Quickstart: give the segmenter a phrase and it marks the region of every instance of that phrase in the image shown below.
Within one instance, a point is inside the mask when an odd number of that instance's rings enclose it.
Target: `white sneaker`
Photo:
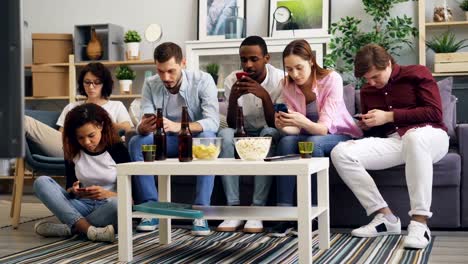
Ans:
[[[107,225],[109,226],[98,228],[100,227],[90,226],[87,231],[87,236],[89,240],[93,241],[110,242],[114,242],[115,238],[115,233],[114,229],[112,225]]]
[[[356,229],[352,230],[351,235],[358,237],[373,237],[385,235],[399,235],[401,232],[401,223],[399,218],[396,219],[399,220],[395,223],[391,223],[382,213],[378,213],[370,223],[366,225]]]
[[[69,226],[65,224],[61,224],[49,222],[44,220],[38,222],[34,225],[34,229],[36,233],[42,236],[47,237],[65,237],[73,235]]]
[[[408,234],[404,241],[404,247],[407,248],[422,249],[424,248],[430,243],[431,239],[431,233],[429,229],[425,224],[415,221],[410,221],[410,223],[408,226],[407,231],[408,229]]]
[[[243,225],[244,221],[240,220],[224,220],[217,228],[216,230],[220,232],[233,232],[237,230]]]
[[[258,233],[263,232],[263,225],[261,220],[248,220],[244,226],[243,232],[250,233]]]

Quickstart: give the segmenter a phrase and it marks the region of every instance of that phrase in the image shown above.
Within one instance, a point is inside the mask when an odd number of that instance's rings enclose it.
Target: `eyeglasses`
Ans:
[[[93,81],[89,80],[85,80],[84,82],[83,80],[83,84],[88,87],[92,85],[91,84],[93,84],[93,86],[98,87],[96,86],[101,86],[103,84],[101,80],[97,80]]]

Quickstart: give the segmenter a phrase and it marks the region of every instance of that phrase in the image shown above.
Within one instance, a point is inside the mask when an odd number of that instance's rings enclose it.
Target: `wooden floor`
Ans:
[[[435,264],[460,263],[468,264],[468,232],[454,231],[436,231],[432,233],[437,237],[428,263]],[[8,255],[31,248],[52,242],[61,239],[57,238],[44,238],[35,234],[33,230],[34,222],[28,222],[21,225],[16,231],[9,227],[0,228],[0,257]],[[38,203],[37,208],[42,208],[42,207],[38,200],[31,195],[27,195],[24,199],[25,202],[30,203]],[[9,208],[4,208],[4,203],[0,203],[0,211],[3,215],[9,213]],[[10,200],[10,196],[0,195],[0,200]],[[9,222],[5,223],[4,219],[0,218],[0,227],[9,224]],[[331,230],[337,232],[349,232],[349,230]],[[54,221],[58,221],[54,218],[49,218]]]

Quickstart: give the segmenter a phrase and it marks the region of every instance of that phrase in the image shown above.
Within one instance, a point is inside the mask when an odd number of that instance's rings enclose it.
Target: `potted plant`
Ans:
[[[219,74],[218,76],[219,69],[219,65],[215,63],[211,63],[206,66],[206,70],[213,78],[216,85],[218,80]]]
[[[116,77],[119,81],[120,93],[123,94],[131,94],[132,92],[132,83],[135,78],[136,78],[136,73],[128,66],[124,65],[116,68],[116,72],[115,70]]]
[[[465,18],[468,22],[468,0],[464,0],[460,5],[460,7],[465,13]]]
[[[468,69],[463,62],[466,62],[468,57],[468,52],[456,52],[459,50],[468,47],[468,44],[464,44],[468,41],[468,39],[464,39],[459,41],[456,40],[455,34],[449,31],[447,31],[442,34],[438,36],[434,36],[431,40],[426,41],[426,46],[435,52],[434,63],[434,72],[446,72],[463,71],[467,71]]]
[[[372,26],[371,30],[365,30],[361,28],[361,20],[355,17],[349,16],[343,17],[338,22],[330,24],[330,32],[333,36],[329,45],[331,52],[324,57],[324,66],[334,68],[337,72],[341,73],[343,78],[346,83],[353,83],[358,90],[360,81],[355,78],[353,73],[354,66],[353,64],[355,55],[359,49],[367,44],[372,43],[378,44],[382,46],[392,55],[397,55],[404,46],[412,47],[413,37],[417,36],[417,28],[413,26],[413,21],[411,17],[405,16],[391,16],[390,12],[394,6],[402,2],[406,2],[410,0],[363,0],[364,10],[372,19]]]
[[[126,42],[126,54],[127,60],[137,60],[140,58],[140,54],[139,47],[141,41],[141,37],[137,31],[133,30],[129,30],[125,33],[124,40],[125,44]]]

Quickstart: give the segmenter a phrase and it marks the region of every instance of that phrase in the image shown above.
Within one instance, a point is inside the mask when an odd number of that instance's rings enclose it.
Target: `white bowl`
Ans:
[[[270,148],[271,142],[271,137],[234,137],[235,143],[235,147],[237,152],[242,160],[252,161],[259,160],[263,160],[268,154]]]
[[[193,158],[196,160],[213,160],[217,159],[221,150],[222,140],[222,138],[218,137],[216,138],[193,138],[192,145],[192,150]]]

